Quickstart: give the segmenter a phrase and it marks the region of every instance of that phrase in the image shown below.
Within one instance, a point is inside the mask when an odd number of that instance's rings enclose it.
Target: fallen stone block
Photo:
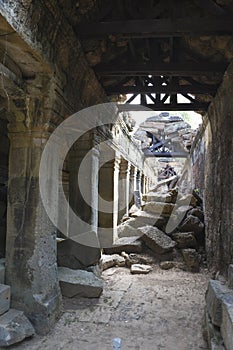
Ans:
[[[231,264],[230,266],[229,264],[228,273],[228,284],[229,288],[232,288],[233,290],[233,264]]]
[[[108,248],[105,248],[104,251],[107,254],[118,254],[124,251],[124,252],[129,253],[141,253],[142,251],[142,242],[138,240],[138,236],[134,236],[136,237],[124,237],[120,238],[114,243],[112,247]]]
[[[190,215],[198,217],[201,222],[204,222],[204,214],[202,210],[198,208],[194,208],[190,210],[187,214],[188,216]]]
[[[127,220],[125,223],[120,224],[117,228],[117,234],[118,238],[127,237],[133,237],[140,236],[140,233],[138,233],[137,228],[132,227],[130,224],[129,225]]]
[[[183,249],[182,252],[183,257],[185,262],[187,266],[189,271],[192,272],[199,272],[200,268],[200,257],[196,250],[191,248],[189,249]]]
[[[100,296],[103,291],[103,280],[97,277],[91,272],[86,271],[82,270],[74,270],[64,267],[58,267],[58,277],[62,295],[71,298],[77,296],[77,297],[96,298]]]
[[[101,256],[100,249],[92,247],[85,246],[77,242],[70,239],[65,239],[57,244],[57,260],[58,266],[67,267],[73,269],[81,269],[93,265],[97,264]]]
[[[222,317],[221,332],[226,350],[232,350],[233,348],[233,297],[231,301],[230,299],[226,297],[224,297],[222,305]]]
[[[132,264],[130,270],[131,274],[147,274],[154,269],[149,265],[141,264]]]
[[[167,217],[170,216],[174,208],[174,204],[169,203],[155,202],[149,202],[144,205],[143,206],[143,210],[147,212],[163,216]]]
[[[177,248],[183,249],[184,248],[195,248],[197,247],[197,243],[196,239],[193,234],[192,232],[180,232],[172,234],[172,239],[177,242]]]
[[[225,350],[225,349],[222,336],[221,337],[220,328],[218,327],[213,325],[206,309],[206,307],[204,312],[203,333],[203,337],[204,339],[208,344],[210,350]]]
[[[164,254],[169,252],[172,251],[176,244],[171,238],[158,229],[159,228],[149,226],[145,226],[138,229],[140,233],[141,232],[142,236],[141,238],[149,248],[158,254]]]
[[[8,312],[1,316],[0,317],[0,346],[3,347],[9,346],[17,343],[20,342],[26,338],[33,336],[35,334],[35,330],[30,322],[26,317],[22,311],[19,311],[14,309],[10,309]]]
[[[131,216],[138,219],[145,224],[141,226],[141,225],[137,227],[141,227],[147,225],[155,226],[159,228],[161,228],[167,223],[168,219],[169,218],[162,217],[162,216],[151,213],[149,213],[145,211],[137,211]]]
[[[212,323],[217,326],[220,327],[222,322],[222,305],[223,299],[226,295],[227,296],[231,298],[233,303],[233,294],[231,290],[229,289],[219,281],[215,280],[210,280],[208,286],[208,288],[206,294],[206,304],[207,310],[210,316]]]
[[[142,197],[143,201],[150,202],[156,202],[169,203],[173,203],[173,196],[171,194],[167,193],[162,194],[157,194],[154,192],[150,192],[148,193],[143,195]]]
[[[197,199],[191,194],[188,194],[183,196],[177,200],[177,205],[181,206],[185,205],[189,205],[190,206],[195,207],[197,203]]]
[[[116,266],[122,267],[125,266],[125,261],[124,257],[121,256],[117,254],[113,254],[109,255],[103,254],[100,261],[100,265],[103,271],[109,268]]]
[[[10,307],[10,298],[11,294],[10,290],[10,286],[2,284],[0,284],[0,315],[1,315],[8,311]]]
[[[164,261],[159,264],[160,268],[164,270],[168,270],[173,268],[176,267],[176,263],[172,261]]]
[[[187,216],[187,217],[180,226],[180,231],[185,232],[193,232],[199,244],[202,244],[204,240],[204,226],[203,222],[201,222],[199,218],[191,215],[189,216]]]
[[[176,206],[175,209],[174,214],[180,215],[181,216],[182,214],[182,217],[185,217],[186,215],[193,207],[192,207],[188,205],[183,205],[181,206]]]

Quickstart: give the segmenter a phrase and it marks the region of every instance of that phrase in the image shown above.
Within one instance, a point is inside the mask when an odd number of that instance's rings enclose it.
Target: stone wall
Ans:
[[[232,97],[233,93],[233,62],[225,73],[223,83],[219,89],[216,97],[212,103],[208,111],[208,123],[206,129],[206,151],[205,174],[205,209],[206,231],[206,241],[207,255],[209,266],[217,270],[221,270],[225,271],[227,267],[233,260],[233,242],[232,238],[233,228],[233,181],[232,181],[233,167],[233,101]]]

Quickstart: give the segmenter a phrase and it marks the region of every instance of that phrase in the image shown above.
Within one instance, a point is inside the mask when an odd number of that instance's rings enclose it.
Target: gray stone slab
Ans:
[[[143,210],[147,212],[159,215],[166,217],[170,216],[174,208],[174,204],[169,203],[155,202],[149,202],[144,205],[143,206]]]
[[[182,252],[183,257],[189,271],[192,272],[199,272],[200,268],[200,256],[196,250],[194,249],[189,248],[187,249],[183,249]]]
[[[222,308],[223,298],[228,297],[233,303],[233,294],[231,290],[224,285],[219,281],[215,280],[210,280],[209,282],[207,291],[206,296],[206,304],[208,313],[210,316],[212,323],[217,326],[220,327],[222,322]]]
[[[119,238],[126,237],[131,237],[140,236],[140,233],[138,233],[137,228],[132,227],[132,226],[126,222],[117,227],[117,234]]]
[[[58,274],[59,282],[62,294],[63,295],[70,298],[77,296],[81,297],[94,298],[98,298],[103,291],[103,280],[99,278],[92,273],[87,271],[81,270],[73,270],[68,268],[62,267],[58,267]]]
[[[33,336],[35,333],[34,329],[32,325],[28,319],[26,317],[22,311],[15,310],[11,308],[8,312],[1,316],[0,317],[0,346],[3,347],[9,346],[17,343],[20,342],[26,338],[29,337]]]
[[[204,317],[203,332],[203,336],[205,340],[208,344],[210,350],[225,350],[224,344],[223,343],[223,339],[220,332],[220,328],[212,324],[211,320],[207,311],[205,307]]]
[[[2,284],[0,284],[0,315],[1,315],[8,311],[10,307],[10,298],[11,294],[10,290],[10,286]]]
[[[232,350],[233,348],[233,298],[231,302],[226,296],[223,298],[222,307],[222,317],[221,332],[223,339],[225,347],[228,350]]]
[[[105,248],[104,251],[107,254],[115,254],[123,252],[123,251],[127,253],[138,253],[142,252],[142,245],[141,241],[138,240],[138,236],[133,236],[135,237],[124,237],[120,238],[114,243],[112,247],[108,248]]]
[[[111,254],[109,255],[103,254],[100,261],[100,265],[103,271],[109,268],[116,266],[125,266],[125,261],[124,257],[123,257],[118,254]]]
[[[175,233],[172,235],[172,239],[177,242],[177,247],[182,249],[185,248],[195,248],[197,247],[197,243],[196,238],[195,238],[193,233],[191,232],[177,232],[179,233]]]
[[[159,228],[149,226],[145,226],[138,229],[141,233],[142,235],[142,239],[148,247],[156,253],[159,254],[164,254],[169,252],[172,251],[176,244],[171,238],[158,229]]]
[[[232,288],[233,290],[233,264],[231,264],[230,266],[229,264],[228,273],[228,284],[229,288]]]
[[[132,266],[131,264],[131,268],[130,270],[131,274],[147,274],[154,269],[149,265],[141,264],[133,264]]]

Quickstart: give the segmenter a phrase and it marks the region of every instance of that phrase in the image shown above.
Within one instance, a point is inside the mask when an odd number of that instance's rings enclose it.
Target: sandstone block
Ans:
[[[203,241],[204,237],[204,225],[200,220],[199,218],[191,215],[189,216],[187,216],[187,217],[180,226],[180,231],[185,232],[193,232],[199,244],[200,242],[200,245]]]
[[[165,216],[165,217],[170,216],[174,208],[174,204],[169,203],[155,202],[148,202],[143,206],[143,210],[147,212],[153,213],[158,215]]]
[[[233,299],[231,300],[227,299],[229,298],[224,297],[223,299],[222,310],[222,317],[221,332],[226,350],[232,350],[233,348]]]
[[[150,192],[148,193],[143,195],[142,197],[143,201],[150,202],[156,202],[169,203],[173,203],[173,196],[171,194],[167,193],[156,194],[155,192]]]
[[[173,268],[176,267],[176,263],[172,261],[164,261],[160,263],[160,268],[164,270],[168,270]]]
[[[142,242],[138,240],[138,236],[134,236],[136,237],[124,237],[120,238],[115,242],[111,248],[105,248],[104,251],[107,254],[115,254],[120,253],[123,251],[127,253],[138,253],[142,252]]]
[[[0,284],[0,315],[1,315],[8,311],[10,307],[10,286],[4,285],[5,284]]]
[[[33,336],[35,333],[34,329],[32,325],[28,319],[26,317],[22,311],[15,310],[11,308],[8,312],[1,316],[0,317],[0,346],[3,347],[9,346],[17,343],[25,339],[25,338]]]
[[[194,208],[190,210],[187,215],[190,215],[198,217],[201,222],[204,222],[204,214],[202,210],[198,208]]]
[[[232,288],[233,290],[233,264],[231,264],[230,266],[229,264],[228,273],[228,284],[229,288]]]
[[[58,243],[57,248],[57,258],[58,266],[69,267],[67,268],[77,269],[84,268],[93,265],[97,264],[100,258],[100,249],[92,247],[85,246],[77,242],[70,239],[66,239]]]
[[[195,207],[197,203],[197,199],[191,194],[188,194],[180,198],[179,199],[177,202],[178,205],[181,206],[185,205],[189,205],[193,207]]]
[[[209,282],[207,291],[206,296],[206,302],[207,310],[210,316],[212,323],[217,326],[220,327],[222,322],[222,305],[223,299],[226,295],[227,296],[232,299],[232,303],[233,301],[233,293],[224,285],[220,283],[222,282],[215,280],[210,280]]]
[[[197,253],[195,249],[188,248],[190,249],[183,249],[182,252],[183,257],[185,262],[187,266],[189,271],[194,272],[199,272],[200,268],[200,257],[198,253]]]
[[[134,237],[138,235],[139,238],[140,234],[139,232],[138,234],[137,228],[132,227],[128,222],[125,222],[117,227],[117,234],[119,238],[126,237]]]
[[[103,280],[97,277],[91,272],[86,271],[82,270],[74,270],[64,267],[59,267],[58,270],[59,283],[61,289],[62,295],[71,298],[77,296],[77,297],[98,298],[101,294],[103,290]]]
[[[121,256],[117,254],[113,254],[109,255],[103,254],[100,261],[100,265],[102,268],[102,270],[105,270],[112,267],[117,266],[125,266],[125,261],[124,257]]]
[[[213,325],[210,318],[208,313],[206,309],[205,310],[204,314],[203,331],[203,336],[205,340],[208,344],[210,349],[213,350],[225,350],[222,337],[220,332],[220,328],[216,326]]]
[[[142,239],[148,247],[156,253],[159,254],[164,254],[170,252],[176,246],[176,242],[175,242],[168,236],[158,229],[159,228],[149,226],[145,226],[138,229],[141,233],[142,235]]]
[[[172,239],[177,242],[177,247],[182,249],[185,248],[196,248],[197,244],[197,242],[192,232],[177,232],[179,233],[175,233],[172,235]]]
[[[131,267],[130,272],[133,274],[147,274],[151,271],[153,270],[151,266],[150,265],[140,264],[132,264]]]
[[[154,213],[149,213],[145,211],[137,211],[131,216],[136,218],[145,224],[138,226],[139,227],[145,226],[148,225],[155,226],[159,228],[162,228],[167,222],[168,218],[165,218],[159,215],[153,214]]]

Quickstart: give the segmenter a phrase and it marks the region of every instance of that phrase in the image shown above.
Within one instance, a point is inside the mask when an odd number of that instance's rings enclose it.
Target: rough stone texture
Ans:
[[[147,222],[148,226],[149,224],[155,226],[159,228],[161,228],[166,224],[168,219],[158,215],[152,213],[148,213],[145,211],[138,211],[133,214],[132,213],[132,217],[139,218],[137,219],[142,219],[143,222]],[[148,221],[149,219],[149,223]]]
[[[125,266],[125,261],[124,257],[121,256],[117,254],[113,254],[109,255],[104,254],[101,256],[100,265],[103,270],[105,270],[112,267],[117,266]]]
[[[131,273],[134,274],[147,274],[154,269],[149,265],[141,264],[132,264],[130,270]]]
[[[202,210],[198,208],[194,208],[187,213],[188,217],[190,215],[198,217],[201,222],[204,222],[204,214]]]
[[[148,202],[152,202],[152,201],[156,202],[169,203],[174,203],[174,196],[168,193],[169,194],[157,194],[153,192],[149,192],[149,193],[143,195],[142,198],[144,201]]]
[[[134,236],[136,237],[123,237],[119,239],[115,242],[111,248],[105,248],[104,251],[107,254],[115,254],[120,253],[123,251],[127,253],[138,253],[142,252],[142,242],[138,240],[138,236]]]
[[[117,230],[117,234],[119,238],[126,237],[135,237],[138,233],[138,237],[140,236],[140,232],[139,234],[137,228],[134,228],[126,222],[118,226]]]
[[[229,288],[232,288],[233,290],[233,264],[231,264],[230,266],[229,264],[228,273],[228,284]]]
[[[176,242],[175,242],[169,237],[157,228],[155,227],[145,226],[145,227],[138,228],[142,235],[142,239],[149,248],[155,252],[159,254],[164,254],[171,251],[176,246]]]
[[[67,268],[63,267],[59,267],[58,270],[59,282],[62,294],[64,296],[71,298],[77,296],[77,297],[98,298],[101,294],[103,290],[103,280],[97,277],[91,272],[80,270],[74,270]]]
[[[8,311],[10,307],[10,297],[11,295],[10,290],[10,286],[4,285],[5,284],[0,284],[0,315],[1,315]]]
[[[169,203],[153,202],[149,202],[144,205],[143,206],[143,210],[147,211],[148,212],[163,216],[170,216],[174,208],[174,204]]]
[[[183,249],[182,252],[184,260],[187,266],[189,271],[194,272],[199,272],[200,268],[200,257],[198,253],[197,253],[195,249]]]
[[[228,297],[233,301],[233,293],[231,293],[229,289],[219,281],[215,280],[210,280],[209,282],[207,291],[206,296],[206,304],[207,310],[210,316],[212,323],[217,326],[220,327],[222,322],[222,306],[223,298]]]
[[[194,207],[187,205],[181,205],[183,206],[179,206],[175,208],[175,214],[180,215],[182,215],[184,217],[186,216],[186,212],[187,213]]]
[[[175,267],[176,267],[176,263],[172,261],[164,261],[162,262],[161,262],[159,266],[160,266],[161,269],[165,270],[169,270]]]
[[[172,234],[172,239],[177,242],[177,247],[180,248],[196,248],[197,246],[197,242],[192,232],[180,232]]]
[[[28,337],[34,336],[35,332],[33,326],[25,316],[23,312],[18,310],[10,309],[9,311],[0,317],[0,346],[4,347],[12,345],[22,341],[23,340]]]
[[[227,272],[228,264],[233,261],[233,242],[232,238],[233,226],[233,220],[232,216],[233,210],[233,202],[232,198],[233,190],[233,181],[229,181],[229,178],[233,172],[233,141],[232,137],[233,123],[232,112],[233,114],[233,101],[232,97],[233,91],[233,63],[231,63],[224,75],[224,80],[215,98],[208,111],[208,124],[206,120],[206,149],[205,172],[205,211],[206,233],[206,241],[207,259],[209,266],[221,271]]]
[[[222,307],[222,316],[221,333],[223,338],[224,344],[227,350],[232,350],[233,348],[233,296],[231,301],[230,303],[228,299],[227,301],[225,297],[224,296]]]
[[[193,232],[198,242],[202,243],[204,236],[204,225],[200,220],[198,217],[190,215],[184,220],[180,226],[180,230],[184,232]]]
[[[67,239],[58,243],[57,250],[57,261],[59,266],[67,267],[73,269],[78,269],[90,266],[98,263],[100,256],[100,249],[91,247],[84,246],[70,239]]]
[[[206,309],[205,308],[203,323],[203,336],[205,340],[208,344],[210,350],[225,350],[222,337],[220,332],[220,328],[213,325],[210,318],[208,313]]]
[[[197,201],[195,197],[191,194],[188,194],[178,199],[177,204],[177,205],[182,206],[188,206],[186,205],[190,206],[195,207],[197,203]]]
[[[5,259],[0,259],[0,284],[4,284],[5,282]]]

